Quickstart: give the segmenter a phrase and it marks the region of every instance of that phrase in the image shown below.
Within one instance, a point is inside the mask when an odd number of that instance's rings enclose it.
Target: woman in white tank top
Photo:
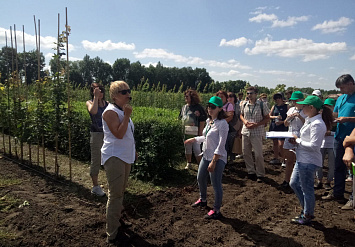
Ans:
[[[106,217],[107,221],[106,226],[107,242],[114,243],[121,234],[123,226],[128,225],[122,219],[123,201],[124,193],[126,188],[131,167],[137,157],[136,153],[134,135],[134,126],[130,116],[132,112],[132,108],[129,104],[131,99],[129,85],[123,81],[116,81],[111,83],[110,90],[110,96],[113,103],[108,105],[103,114],[103,121],[104,143],[101,150],[102,156],[102,163],[106,173],[108,184],[108,199],[106,209]]]

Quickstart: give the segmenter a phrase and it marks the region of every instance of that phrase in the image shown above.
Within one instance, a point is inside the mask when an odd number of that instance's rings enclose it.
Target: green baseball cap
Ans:
[[[295,100],[304,99],[304,96],[302,92],[300,91],[297,91],[293,92],[289,100]]]
[[[317,96],[311,95],[309,95],[305,100],[298,102],[297,103],[297,104],[310,105],[314,106],[316,109],[320,110],[322,108],[323,104],[322,100]]]
[[[217,96],[214,96],[210,98],[209,103],[216,105],[216,106],[221,108],[222,106],[223,108],[223,103],[221,98]]]
[[[337,102],[335,100],[331,98],[327,98],[324,102],[325,105],[335,106],[335,102]]]

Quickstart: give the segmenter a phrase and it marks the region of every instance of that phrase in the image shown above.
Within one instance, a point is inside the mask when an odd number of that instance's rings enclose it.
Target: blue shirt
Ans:
[[[335,109],[334,107],[334,112],[338,113],[338,117],[355,117],[355,93],[351,94],[353,95],[344,94],[339,97],[336,102]],[[346,122],[342,123],[337,123],[337,128],[335,134],[335,139],[339,141],[344,140],[346,136],[350,135],[352,131],[355,127],[355,123],[353,122]]]

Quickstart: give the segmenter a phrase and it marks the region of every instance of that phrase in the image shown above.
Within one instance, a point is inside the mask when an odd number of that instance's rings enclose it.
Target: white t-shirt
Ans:
[[[287,131],[291,132],[296,135],[299,136],[300,131],[301,127],[302,129],[303,123],[300,118],[296,117],[294,117],[290,122],[289,126],[289,130]],[[287,116],[289,116],[293,114],[298,112],[301,116],[301,117],[305,118],[307,117],[302,110],[300,110],[295,107],[291,107],[287,112]]]

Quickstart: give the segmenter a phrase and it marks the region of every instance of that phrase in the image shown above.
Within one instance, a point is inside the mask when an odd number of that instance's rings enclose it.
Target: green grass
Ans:
[[[0,227],[0,244],[2,244],[2,241],[5,240],[11,240],[16,238],[16,235],[12,233],[7,231],[8,230],[2,229]]]
[[[10,186],[16,185],[21,183],[21,180],[17,179],[9,178],[1,176],[0,179],[0,188],[2,188]]]
[[[10,211],[12,209],[18,207],[18,206],[20,203],[21,202],[17,199],[11,196],[7,195],[6,195],[0,198],[0,212],[1,212],[5,213]]]

